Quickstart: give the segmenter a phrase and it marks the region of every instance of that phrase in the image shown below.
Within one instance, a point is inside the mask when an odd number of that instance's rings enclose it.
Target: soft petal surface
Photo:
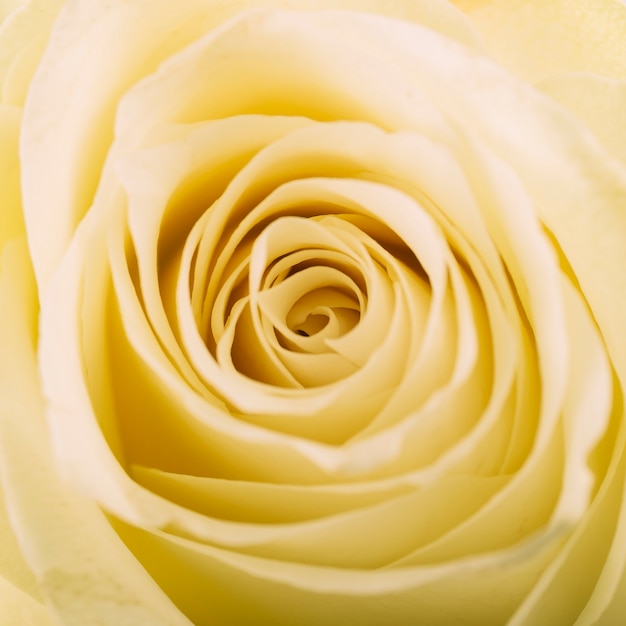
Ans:
[[[0,423],[4,493],[10,518],[16,532],[20,546],[48,600],[52,601],[63,623],[74,624],[96,623],[181,625],[190,623],[169,602],[120,542],[103,513],[91,503],[79,497],[55,477],[43,415],[43,405],[34,353],[34,332],[36,321],[36,298],[35,287],[24,243],[16,242],[5,247],[0,285],[0,301],[3,307],[0,330],[2,343]],[[30,601],[14,608],[20,616],[44,614],[43,608],[35,606]],[[16,602],[16,592],[11,592],[12,602]]]
[[[622,0],[453,0],[454,4],[464,11],[482,35],[497,60],[514,73],[530,81],[534,81],[565,72],[577,72],[588,71],[618,79],[626,79],[626,48],[623,34],[626,27],[626,6]]]
[[[622,162],[626,164],[626,139],[623,135],[626,124],[625,116],[626,106],[626,80],[616,80],[589,73],[572,73],[548,77],[538,83],[538,88],[579,117],[596,136],[601,143],[611,154]]]

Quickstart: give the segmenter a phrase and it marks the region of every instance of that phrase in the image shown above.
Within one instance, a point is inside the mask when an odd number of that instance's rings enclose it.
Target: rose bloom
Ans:
[[[455,625],[619,625],[626,621],[626,474],[624,400],[626,377],[626,4],[619,0],[236,0],[10,0],[1,3],[0,58],[0,476],[0,623],[10,625]]]

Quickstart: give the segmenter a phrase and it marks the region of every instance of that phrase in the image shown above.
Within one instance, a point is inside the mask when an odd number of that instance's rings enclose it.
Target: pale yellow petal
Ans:
[[[582,616],[597,616],[610,600],[623,569],[625,544],[616,524],[623,515],[624,506],[622,501],[624,472],[623,435],[617,437],[608,473],[601,485],[596,485],[588,463],[598,439],[607,429],[608,419],[621,419],[623,410],[619,402],[613,407],[611,374],[603,345],[578,293],[566,283],[565,291],[571,347],[570,389],[563,408],[563,447],[565,458],[559,502],[553,513],[553,520],[559,516],[581,518],[578,526],[559,554],[542,575],[540,581],[519,608],[511,625],[529,625],[546,621],[565,624],[572,623],[593,623]],[[598,492],[594,500],[589,498],[597,488]]]
[[[624,504],[624,486],[620,479],[620,474],[626,472],[623,464],[616,469],[616,473],[611,482],[611,493],[606,496],[610,501],[609,510],[594,510],[593,527],[586,529],[585,546],[589,560],[602,558],[606,553],[602,571],[598,577],[594,591],[580,618],[580,622],[606,624],[619,623],[626,609],[626,541],[624,540],[626,524],[626,508]],[[597,550],[596,537],[604,535],[613,537],[612,543],[606,542],[601,553]],[[611,526],[618,507],[620,513],[616,515],[617,523],[616,527]],[[605,524],[606,531],[598,526]]]
[[[6,2],[7,7],[0,6],[0,102],[21,106],[24,102],[32,79],[49,38],[53,23],[63,3],[62,0],[24,0],[24,2]],[[3,22],[2,18],[5,10],[11,11]],[[12,4],[19,5],[12,8]]]
[[[327,622],[357,623],[369,626],[390,623],[399,626],[415,625],[416,614],[430,626],[438,626],[504,623],[553,556],[563,536],[562,530],[545,539],[530,540],[511,551],[489,554],[479,558],[454,561],[431,567],[368,571],[297,564],[233,553],[157,532],[153,533],[123,525],[116,525],[117,530],[159,583],[196,624],[206,624],[206,603],[210,602],[215,611],[233,623],[256,623],[277,626],[288,626],[294,623],[313,626]]]
[[[1,467],[7,505],[20,546],[45,595],[63,620],[73,623],[96,623],[100,620],[117,624],[157,624],[177,626],[189,625],[189,621],[177,610],[129,552],[111,527],[103,512],[91,501],[81,498],[59,479],[51,454],[44,416],[45,405],[40,389],[34,350],[37,304],[36,289],[23,241],[6,246],[0,282],[0,302],[2,306],[0,333],[3,349],[0,355],[0,427]]]
[[[5,104],[0,104],[0,181],[3,181],[0,185],[0,251],[6,242],[14,237],[22,235],[24,231],[20,186],[20,173],[18,149],[19,132],[21,119],[21,111],[17,107]]]
[[[588,73],[574,73],[550,77],[538,82],[537,87],[577,116],[596,136],[604,147],[614,156],[626,165],[626,80],[614,80]]]
[[[4,499],[4,491],[0,495],[2,499],[0,506],[0,580],[8,586],[28,597],[35,603],[40,603],[42,598],[36,578],[25,561],[13,529],[12,524]]]
[[[24,4],[28,0],[0,0],[0,24],[15,10]]]
[[[374,504],[391,497],[413,491],[406,484],[370,484],[366,490],[359,485],[312,485],[308,486],[252,481],[233,481],[225,479],[171,473],[138,466],[133,468],[133,477],[146,487],[181,505],[213,517],[257,523],[283,523],[317,518]]]
[[[533,81],[564,72],[588,71],[615,78],[626,79],[626,44],[623,36],[626,31],[626,5],[620,0],[451,0],[454,4],[466,13],[483,37],[487,47],[506,68],[528,80]]]
[[[60,624],[49,608],[39,601],[19,589],[6,580],[0,577],[0,620],[3,626],[57,626]]]

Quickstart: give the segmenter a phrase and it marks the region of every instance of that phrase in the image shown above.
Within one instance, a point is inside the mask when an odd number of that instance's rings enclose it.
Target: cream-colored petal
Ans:
[[[605,556],[602,562],[602,571],[599,575],[593,594],[581,614],[579,622],[605,624],[618,623],[625,611],[626,569],[626,543],[624,539],[626,523],[626,508],[624,504],[624,485],[621,479],[626,470],[623,466],[624,453],[622,447],[622,459],[611,479],[610,486],[611,492],[606,495],[608,502],[608,508],[593,508],[593,520],[585,530],[584,552],[581,560],[594,559],[600,560]],[[597,550],[596,538],[600,536],[606,537],[602,551]],[[616,445],[616,453],[623,444],[621,437]],[[612,527],[613,519],[617,519],[617,525]],[[613,542],[608,542],[611,536]]]
[[[283,535],[262,545],[246,548],[245,553],[291,562],[342,568],[378,568],[396,560],[414,548],[434,541],[471,515],[483,505],[508,482],[509,476],[485,477],[473,476],[444,479],[408,495],[392,498],[377,504],[306,523],[284,530]]]
[[[623,486],[623,470],[622,437],[618,439],[607,477],[593,502],[590,497],[597,488],[588,462],[600,436],[604,435],[609,418],[620,417],[623,410],[618,403],[616,416],[612,403],[611,373],[606,358],[606,353],[591,319],[578,293],[564,281],[564,292],[568,315],[568,329],[571,341],[571,364],[569,386],[563,409],[563,444],[564,458],[562,482],[558,504],[551,519],[580,517],[580,521],[571,539],[543,575],[539,582],[517,612],[513,624],[533,624],[549,619],[564,623],[575,623],[580,615],[582,623],[589,623],[580,614],[596,587],[596,596],[584,613],[598,614],[614,591],[624,559],[624,547],[615,525],[617,520]],[[572,588],[577,590],[574,596],[570,596]],[[609,546],[616,548],[608,553]]]
[[[21,6],[24,5],[27,0],[0,0],[0,25],[10,14]]]
[[[37,303],[36,290],[24,241],[6,246],[0,282],[0,301],[2,308],[0,335],[3,350],[0,354],[0,461],[8,511],[21,548],[46,597],[62,620],[72,623],[95,623],[103,619],[115,624],[136,624],[189,625],[189,621],[177,610],[124,546],[104,515],[93,502],[78,495],[59,479],[52,457],[44,418],[45,402],[41,393],[35,357]]]
[[[3,488],[0,494],[0,540],[1,544],[0,557],[0,581],[2,585],[2,590],[0,597],[4,594],[7,599],[7,603],[17,607],[23,604],[36,605],[42,603],[43,599],[37,579],[29,566],[26,562],[12,524],[16,521],[11,519],[11,512],[7,505]],[[0,608],[5,603],[0,601]],[[8,253],[4,258],[9,258]]]
[[[360,489],[360,485],[314,485],[306,486],[254,481],[233,481],[224,479],[178,474],[138,466],[133,468],[133,475],[141,484],[167,498],[184,506],[213,517],[253,523],[285,523],[317,518],[371,505],[413,490],[406,485],[380,484],[370,484],[367,490]]]
[[[580,118],[611,154],[626,165],[626,80],[615,80],[589,73],[571,73],[546,78],[537,83],[538,88]]]
[[[455,5],[465,12],[483,37],[487,47],[506,68],[528,80],[533,81],[564,72],[579,71],[588,71],[616,78],[626,79],[626,47],[624,43],[624,33],[626,29],[626,7],[621,0],[534,0],[521,2],[517,0],[451,0]]]
[[[49,38],[53,23],[63,3],[62,0],[25,0],[21,2],[7,2],[7,7],[0,6],[0,101],[20,106],[24,103],[31,81]],[[3,13],[7,10],[11,11],[3,21]]]
[[[347,498],[340,509],[325,515],[319,514],[311,519],[273,522],[266,518],[261,524],[253,520],[245,523],[224,521],[214,517],[204,517],[179,509],[166,529],[172,534],[189,538],[213,545],[229,547],[238,552],[261,555],[286,561],[342,567],[374,567],[394,560],[416,546],[430,542],[449,530],[482,505],[508,481],[508,477],[455,477],[405,495],[387,493],[385,497],[379,498],[385,492],[365,494],[350,493],[347,487],[343,489]],[[326,490],[315,488],[313,493],[321,504],[331,505],[333,501]],[[379,538],[374,547],[370,545],[372,535]],[[201,503],[199,509],[207,509]]]
[[[206,602],[210,604],[227,624],[254,623],[288,626],[295,621],[306,626],[339,621],[373,626],[390,622],[399,626],[415,624],[416,614],[428,625],[438,626],[504,623],[554,554],[563,536],[563,532],[555,533],[547,539],[530,539],[516,549],[430,567],[371,571],[311,566],[237,554],[158,533],[152,533],[118,524],[117,530],[159,583],[198,625],[206,624]]]
[[[126,507],[132,511],[137,507],[130,493],[117,491],[118,476],[121,471],[112,451],[119,457],[123,452],[114,420],[114,399],[110,392],[105,345],[104,321],[106,316],[107,269],[104,263],[106,240],[100,240],[96,246],[88,238],[90,224],[85,224],[73,241],[60,271],[47,289],[42,299],[38,359],[44,393],[47,401],[46,414],[49,423],[53,447],[62,476],[80,486],[84,494],[97,498],[100,490],[117,499],[114,509]],[[99,328],[97,332],[89,333],[93,327]]]
[[[563,292],[566,309],[568,335],[570,344],[569,357],[570,364],[567,389],[562,409],[566,458],[564,467],[561,499],[554,513],[554,517],[579,516],[586,511],[596,488],[594,471],[589,467],[589,460],[595,448],[607,431],[613,408],[615,394],[610,366],[605,349],[594,323],[579,292],[564,278],[564,288]]]
[[[0,619],[2,624],[8,626],[58,626],[59,623],[50,609],[41,602],[35,599],[14,586],[4,578],[0,577]]]
[[[5,104],[0,104],[0,179],[2,183],[0,187],[0,251],[6,242],[14,237],[22,235],[24,231],[24,222],[22,212],[20,186],[20,173],[18,149],[19,132],[21,119],[21,112],[19,108]]]
[[[14,589],[16,596],[24,596],[36,604],[42,602],[42,597],[37,580],[27,563],[26,563],[12,525],[12,521],[6,506],[4,490],[0,494],[2,500],[0,504],[0,539],[2,547],[0,551],[0,581],[5,585],[7,595]]]
[[[5,505],[3,489],[0,489],[0,542],[2,546],[0,550],[0,618],[8,624],[33,623],[36,618],[47,625],[46,611],[41,604],[41,597],[38,584],[31,570],[25,562],[13,530],[8,512]],[[0,104],[0,180],[4,181],[0,189],[0,252],[0,273],[7,271],[7,264],[14,262],[16,241],[9,243],[12,239],[23,238],[24,226],[22,217],[19,190],[19,169],[17,143],[21,116],[18,108],[10,105]],[[8,316],[9,302],[0,298],[1,316]],[[2,344],[6,359],[11,356],[11,345]],[[6,292],[1,298],[8,298]]]

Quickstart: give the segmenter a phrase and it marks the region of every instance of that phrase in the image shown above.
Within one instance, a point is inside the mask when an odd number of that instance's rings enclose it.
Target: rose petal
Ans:
[[[626,165],[626,139],[623,135],[626,124],[626,81],[618,81],[586,73],[576,73],[549,77],[540,81],[537,87],[576,115],[596,136],[605,148],[614,156]]]
[[[616,78],[626,78],[626,56],[623,43],[623,34],[626,27],[626,8],[621,0],[537,0],[521,2],[514,0],[452,0],[454,4],[464,11],[484,37],[490,50],[502,65],[528,80],[533,81],[564,72],[589,71]]]
[[[44,403],[40,390],[34,351],[36,316],[36,290],[23,240],[5,248],[0,286],[0,301],[3,306],[0,327],[3,350],[0,354],[0,432],[2,474],[8,510],[23,553],[40,584],[61,618],[74,623],[88,623],[106,616],[107,620],[119,624],[135,624],[190,625],[189,621],[175,608],[123,545],[103,514],[92,502],[79,497],[58,479],[50,454],[44,418]]]
[[[373,484],[315,485],[307,486],[251,481],[234,481],[216,478],[176,474],[138,466],[133,468],[133,476],[143,485],[168,499],[209,516],[253,523],[280,523],[300,521],[322,517],[375,504],[387,499],[413,491],[412,487],[400,484]]]
[[[24,102],[29,87],[48,40],[54,20],[62,5],[62,0],[25,0],[21,2],[5,2],[0,9],[0,101],[21,106]],[[6,17],[1,14],[6,5],[8,13]]]
[[[51,613],[49,609],[40,602],[18,588],[14,586],[4,578],[0,578],[0,618],[4,624],[35,624],[43,626],[54,626],[58,623]]]
[[[609,471],[606,483],[594,502],[589,499],[595,487],[594,477],[588,465],[590,454],[605,430],[611,414],[611,375],[604,348],[579,295],[569,284],[564,282],[571,346],[571,370],[569,383],[570,389],[563,408],[563,426],[565,461],[559,502],[553,513],[553,520],[559,517],[581,517],[581,521],[572,538],[542,576],[540,582],[518,610],[514,624],[530,624],[551,615],[574,622],[583,610],[601,573],[605,569],[606,549],[615,531],[610,530],[615,524],[616,513],[615,496],[609,497],[606,490],[612,491],[620,486],[624,476]],[[613,462],[613,469],[620,460],[618,455]],[[574,598],[569,594],[574,587],[576,591]],[[598,525],[605,529],[599,533]],[[610,557],[611,561],[619,556]]]
[[[5,21],[10,14],[18,8],[23,5],[24,5],[27,0],[7,0],[0,6],[0,24]]]
[[[560,539],[559,532],[545,539],[528,541],[514,550],[477,559],[457,561],[433,567],[367,571],[310,566],[238,554],[177,538],[118,524],[116,528],[125,541],[168,594],[194,621],[201,623],[208,602],[216,614],[232,620],[233,624],[263,620],[279,625],[297,623],[310,626],[328,621],[353,621],[372,626],[391,620],[399,626],[414,624],[416,612],[430,624],[444,626],[453,622],[461,624],[504,622],[553,556]]]
[[[19,170],[18,142],[21,114],[18,108],[10,105],[0,104],[0,179],[3,183],[0,187],[0,205],[2,209],[0,213],[0,251],[6,242],[12,238],[24,234],[24,223],[21,208]]]

